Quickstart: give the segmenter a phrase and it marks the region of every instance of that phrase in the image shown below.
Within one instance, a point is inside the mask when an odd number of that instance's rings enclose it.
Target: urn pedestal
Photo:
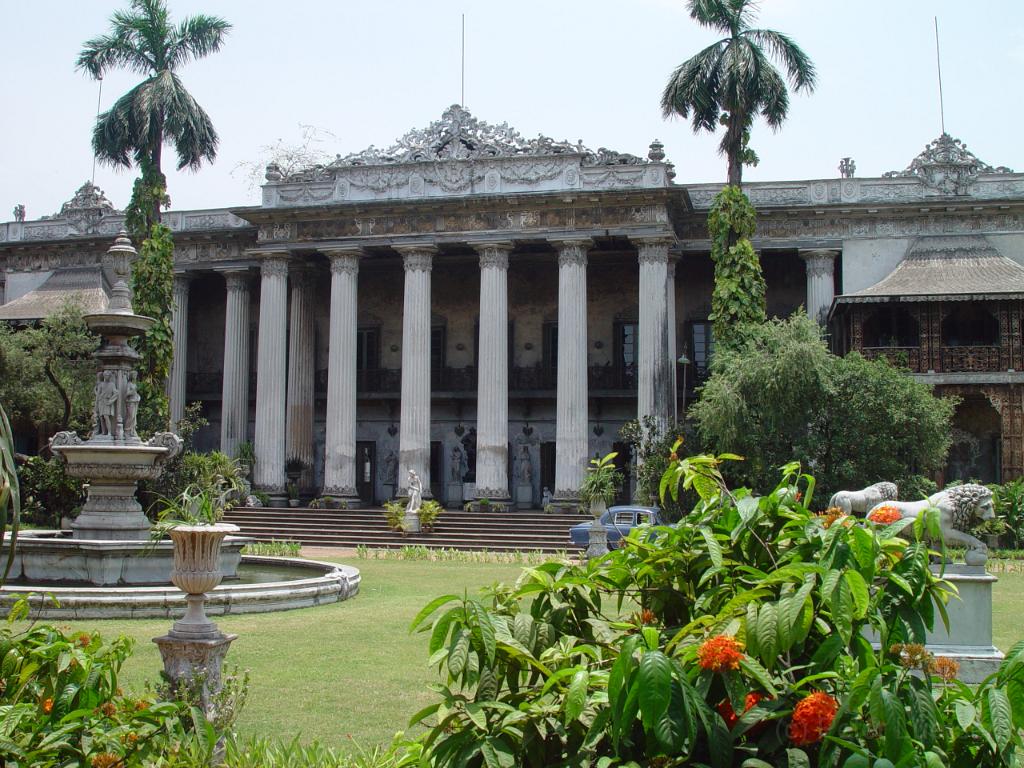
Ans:
[[[607,510],[606,502],[602,499],[590,501],[590,511],[594,518],[589,531],[589,541],[586,553],[587,559],[603,556],[609,552],[607,544],[607,531],[600,519]]]

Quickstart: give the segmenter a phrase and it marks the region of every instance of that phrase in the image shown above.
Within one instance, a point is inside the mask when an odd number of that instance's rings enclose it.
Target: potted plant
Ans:
[[[579,493],[581,502],[588,507],[595,518],[599,518],[606,510],[608,505],[613,503],[622,483],[622,475],[615,466],[614,460],[617,456],[617,452],[612,452],[601,458],[592,459],[587,470],[587,474],[580,486]]]
[[[171,632],[172,636],[194,639],[220,638],[220,633],[215,624],[206,617],[204,606],[207,592],[219,585],[223,577],[219,562],[220,546],[225,536],[240,531],[237,526],[221,522],[234,489],[226,486],[203,487],[192,485],[187,487],[176,498],[163,500],[159,513],[159,524],[154,529],[155,534],[165,533],[172,539],[174,550],[174,564],[171,574],[171,582],[185,593],[188,607],[183,618],[175,622]]]
[[[302,458],[295,456],[291,456],[285,462],[285,473],[291,483],[297,484],[302,473],[308,469],[308,464]]]
[[[300,502],[299,495],[299,490],[296,482],[294,480],[287,483],[286,490],[288,497],[288,503],[289,507],[295,508],[299,506]]]
[[[239,465],[240,473],[243,477],[248,477],[255,462],[255,455],[253,443],[248,441],[244,441],[239,443],[236,449],[236,458]]]
[[[607,534],[601,519],[610,503],[614,501],[622,482],[622,476],[615,466],[614,461],[618,452],[612,452],[601,458],[591,459],[586,476],[580,486],[579,491],[581,502],[588,506],[594,519],[591,523],[587,557],[596,557],[607,553]]]

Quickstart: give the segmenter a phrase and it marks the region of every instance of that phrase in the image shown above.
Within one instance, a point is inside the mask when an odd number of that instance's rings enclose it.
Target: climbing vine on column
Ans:
[[[756,211],[738,186],[727,186],[716,196],[708,217],[708,226],[712,245],[711,256],[715,266],[715,277],[710,318],[716,345],[735,346],[743,337],[743,327],[751,324],[762,323],[766,320],[765,283],[758,256],[750,240],[756,229]]]
[[[131,344],[140,353],[138,390],[141,398],[137,425],[141,435],[169,429],[169,404],[165,389],[173,357],[173,333],[171,323],[173,304],[173,257],[174,247],[170,229],[154,219],[154,212],[169,205],[164,176],[147,162],[142,164],[142,175],[136,180],[127,214],[127,224],[134,239],[142,239],[138,257],[133,266],[131,284],[135,312],[155,319],[156,323],[145,334],[134,339]]]

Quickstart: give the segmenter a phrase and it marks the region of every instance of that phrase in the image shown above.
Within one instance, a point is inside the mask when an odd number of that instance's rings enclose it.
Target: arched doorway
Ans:
[[[1001,482],[1001,422],[1000,415],[984,396],[976,395],[966,395],[958,406],[953,418],[952,433],[953,440],[947,459],[946,478],[947,482],[954,480],[974,480],[988,483]]]

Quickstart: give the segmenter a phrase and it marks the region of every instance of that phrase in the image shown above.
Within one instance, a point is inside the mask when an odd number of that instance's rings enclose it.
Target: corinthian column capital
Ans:
[[[403,260],[403,267],[406,272],[414,272],[418,271],[427,272],[431,271],[433,257],[436,251],[435,247],[424,245],[411,245],[409,246],[397,246],[396,249],[402,256]]]
[[[666,236],[631,238],[638,250],[638,259],[641,264],[648,263],[667,263],[669,259],[669,248],[676,243],[675,238]]]
[[[330,270],[332,274],[341,274],[354,275],[358,273],[359,265],[362,253],[362,249],[358,248],[341,248],[337,249],[324,249],[322,252],[328,257],[330,264]]]
[[[831,276],[834,271],[835,258],[839,255],[839,250],[827,249],[803,249],[799,251],[800,257],[805,261],[808,276]]]
[[[261,275],[265,277],[288,277],[290,258],[286,253],[275,253],[264,256],[260,263],[260,267]]]
[[[592,238],[574,238],[570,239],[555,240],[551,241],[558,251],[558,261],[559,267],[572,266],[586,266],[588,251],[593,244]]]
[[[486,243],[475,246],[479,254],[479,262],[481,270],[491,268],[495,268],[503,270],[507,270],[509,263],[509,256],[514,248],[513,243],[509,241],[499,241],[501,242]]]

